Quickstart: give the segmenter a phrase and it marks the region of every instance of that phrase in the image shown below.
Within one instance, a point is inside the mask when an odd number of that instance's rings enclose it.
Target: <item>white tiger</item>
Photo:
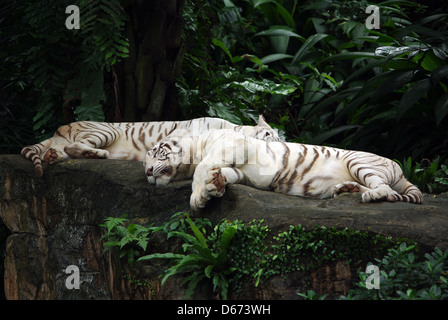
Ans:
[[[227,130],[212,130],[195,137],[173,133],[170,137],[161,141],[146,154],[145,171],[150,183],[162,185],[172,181],[193,178],[190,205],[193,211],[203,207],[211,196],[219,197],[223,195],[227,184],[243,183],[256,188],[292,195],[325,198],[335,197],[344,192],[361,192],[363,202],[378,201],[401,201],[419,204],[423,202],[423,196],[419,189],[405,179],[399,165],[391,160],[371,153],[295,143],[261,141],[248,137],[243,134]]]
[[[211,129],[232,129],[258,139],[263,139],[267,141],[281,141],[277,131],[269,126],[260,114],[257,126],[240,126],[218,118],[199,118],[186,121],[171,121],[153,122],[111,123],[86,121],[76,122],[62,126],[56,131],[53,137],[34,145],[24,147],[21,152],[24,157],[34,162],[36,176],[43,176],[42,160],[51,165],[71,158],[102,158],[143,161],[147,150],[151,148],[159,141],[177,129],[196,135]]]

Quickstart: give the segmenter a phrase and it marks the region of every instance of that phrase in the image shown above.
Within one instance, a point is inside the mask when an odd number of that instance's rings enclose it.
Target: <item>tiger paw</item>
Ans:
[[[193,211],[197,211],[202,208],[203,208],[210,198],[210,196],[206,190],[202,189],[203,190],[193,190],[193,192],[190,198],[190,206],[192,210]]]
[[[60,162],[64,160],[64,155],[62,151],[52,148],[51,148],[45,153],[44,157],[44,161],[49,164],[54,164]]]
[[[356,193],[361,191],[361,186],[356,182],[352,182],[348,181],[350,182],[345,182],[341,184],[336,185],[334,188],[334,195],[337,196],[341,194],[342,193]]]
[[[100,150],[89,151],[85,151],[83,154],[85,158],[92,159],[107,159],[109,156],[109,152],[106,150],[98,149]]]
[[[209,195],[216,197],[222,197],[224,194],[227,180],[225,176],[223,176],[220,169],[212,169],[214,170],[210,170],[209,175],[205,182],[206,186],[205,187]]]
[[[393,190],[388,186],[381,186],[376,188],[369,191],[363,193],[362,196],[362,201],[365,202],[370,202],[385,201],[392,202],[401,201],[400,199],[401,197],[397,192]]]

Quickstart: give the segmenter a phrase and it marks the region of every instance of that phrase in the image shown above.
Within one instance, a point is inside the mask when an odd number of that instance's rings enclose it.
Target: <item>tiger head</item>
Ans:
[[[195,166],[202,159],[196,159],[193,151],[199,137],[192,136],[191,133],[184,129],[177,129],[164,139],[158,143],[150,150],[145,154],[145,171],[149,183],[159,185],[165,185],[171,181],[187,179],[191,178],[194,172]],[[234,130],[246,136],[269,142],[272,141],[282,141],[276,129],[271,128],[260,114],[257,126],[236,126]]]
[[[147,152],[145,158],[145,171],[149,184],[165,185],[171,181],[192,178],[189,175],[189,161],[184,159],[189,154],[184,149],[182,143],[184,139],[180,134],[175,134],[177,135],[170,136],[164,139]],[[184,137],[188,135],[186,131]]]
[[[235,130],[244,134],[249,137],[250,137],[269,142],[281,141],[285,140],[281,138],[278,133],[278,130],[273,128],[267,123],[262,115],[260,115],[256,126],[239,126],[235,128]]]

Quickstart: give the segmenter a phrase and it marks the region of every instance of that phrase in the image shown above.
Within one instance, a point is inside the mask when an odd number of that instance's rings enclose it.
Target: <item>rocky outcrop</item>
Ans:
[[[182,299],[184,294],[178,285],[179,279],[172,277],[162,288],[158,276],[161,268],[151,265],[137,271],[153,275],[146,286],[137,286],[132,278],[138,278],[136,271],[122,270],[117,258],[107,253],[103,255],[102,231],[99,226],[106,217],[127,215],[157,225],[168,220],[175,212],[188,211],[191,181],[173,183],[165,187],[157,188],[148,184],[141,163],[129,161],[107,160],[72,160],[44,168],[44,177],[35,178],[32,164],[18,155],[0,155],[0,233],[6,239],[4,269],[5,295],[7,299]],[[343,227],[371,232],[389,236],[410,238],[427,247],[448,248],[448,195],[425,196],[425,205],[415,205],[404,203],[379,203],[361,204],[358,195],[343,195],[337,199],[319,200],[289,196],[258,190],[242,185],[230,186],[224,198],[212,200],[201,215],[209,217],[215,224],[223,219],[250,221],[254,219],[264,219],[272,230],[283,230],[292,225],[311,227],[315,225]],[[242,294],[243,298],[258,298],[287,299],[296,298],[295,292],[300,289],[300,281],[295,277],[284,280],[277,278],[270,279],[266,290],[262,288]],[[318,270],[314,275],[315,286],[331,287],[337,293],[348,289],[351,270],[342,264]],[[80,289],[68,289],[66,283],[72,274],[66,267],[73,266],[79,267]],[[200,294],[195,298],[209,298]]]

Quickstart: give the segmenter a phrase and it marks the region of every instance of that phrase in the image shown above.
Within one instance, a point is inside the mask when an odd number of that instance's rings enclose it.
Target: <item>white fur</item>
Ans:
[[[84,121],[72,123],[59,128],[53,137],[35,145],[27,146],[22,149],[22,155],[33,162],[38,175],[42,175],[42,161],[52,164],[60,162],[70,158],[102,158],[143,161],[146,153],[150,149],[158,142],[176,130],[183,130],[195,136],[212,129],[231,129],[236,131],[247,132],[252,136],[269,141],[280,141],[278,133],[267,124],[261,115],[258,123],[255,127],[249,126],[239,126],[218,118],[201,118],[185,121],[140,122],[132,123],[111,123]]]
[[[375,201],[404,201],[421,203],[423,199],[420,191],[405,180],[399,166],[393,161],[370,153],[294,143],[268,142],[248,137],[243,134],[229,130],[211,130],[197,137],[186,137],[176,140],[176,147],[197,155],[200,160],[193,163],[173,157],[163,163],[178,169],[169,177],[158,176],[165,183],[174,180],[193,178],[190,205],[193,210],[201,209],[212,196],[222,196],[224,191],[218,192],[213,177],[215,173],[220,173],[226,184],[243,183],[256,188],[294,195],[327,198],[337,196],[347,185],[363,194],[362,198],[364,202]],[[150,156],[147,156],[146,168],[154,163]],[[162,145],[158,144],[155,149]]]

